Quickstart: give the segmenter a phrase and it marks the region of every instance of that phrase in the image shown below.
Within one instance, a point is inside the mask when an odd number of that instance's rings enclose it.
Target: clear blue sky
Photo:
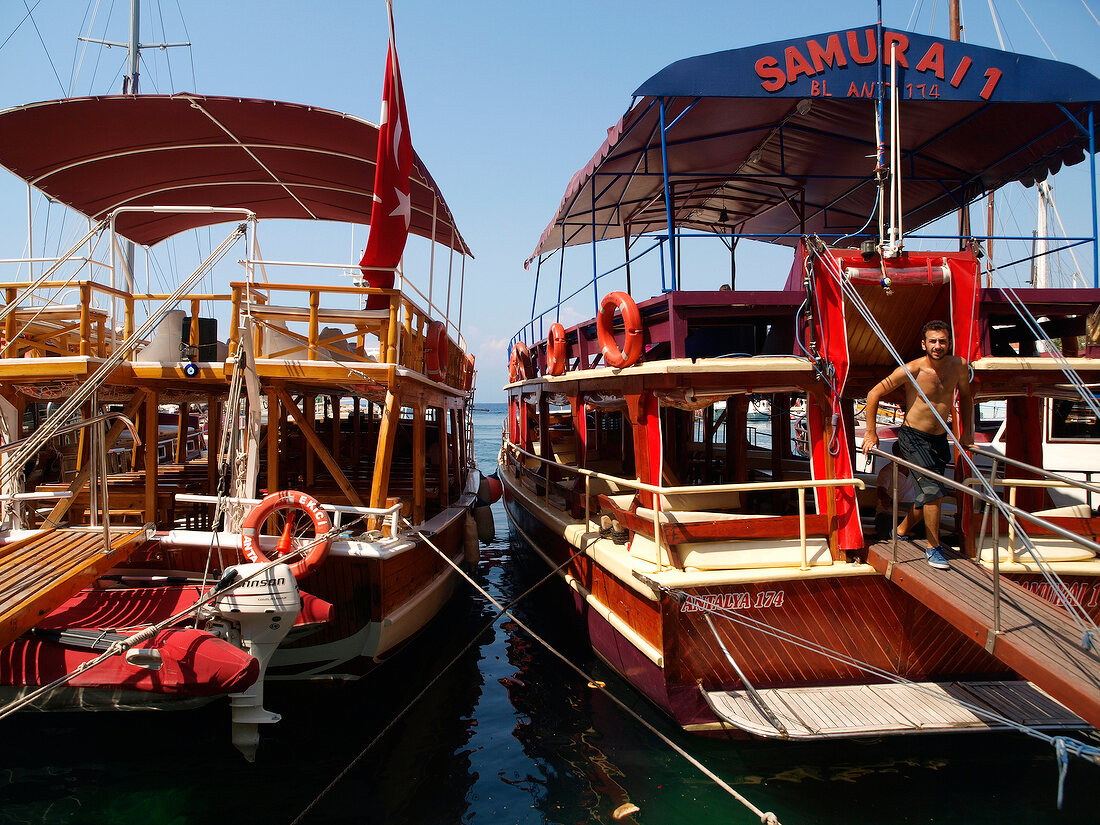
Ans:
[[[479,401],[502,400],[507,339],[530,314],[533,273],[522,268],[574,172],[585,163],[629,104],[631,91],[657,70],[682,57],[873,23],[877,8],[872,0],[658,2],[651,0],[444,2],[440,0],[395,0],[397,38],[414,145],[441,187],[476,258],[467,264],[463,331],[479,360]],[[141,84],[144,92],[193,91],[309,103],[377,121],[387,38],[384,0],[170,0],[145,0],[142,42],[191,41],[192,47],[145,54]],[[29,0],[33,21],[20,1],[8,0],[0,10],[0,107],[71,95],[118,91],[125,52],[77,43],[80,34],[125,41],[129,2],[101,0],[94,25],[79,0]],[[1100,76],[1100,0],[996,0],[1008,49],[1076,64]],[[885,1],[884,20],[888,26],[947,36],[947,0]],[[0,257],[17,257],[25,237],[26,188],[6,175],[0,182]],[[986,46],[999,46],[987,0],[963,2],[964,40]],[[1058,180],[1059,208],[1068,225],[1086,211],[1080,165],[1074,182]],[[785,276],[790,254],[783,251],[745,277],[745,285],[774,286]],[[349,260],[348,239],[336,251],[305,255],[316,260]],[[1034,197],[1029,193],[1018,196],[1022,207]]]

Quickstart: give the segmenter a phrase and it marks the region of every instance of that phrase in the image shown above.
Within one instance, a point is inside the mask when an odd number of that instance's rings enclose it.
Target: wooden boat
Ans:
[[[628,259],[589,275],[597,316],[571,327],[551,323],[558,306],[536,317],[514,339],[500,474],[512,527],[564,579],[597,655],[689,732],[799,739],[870,736],[898,733],[1100,724],[1100,672],[1095,654],[1080,646],[1100,614],[1099,518],[1085,509],[1052,512],[1036,491],[1071,483],[1028,470],[979,481],[960,459],[958,487],[1005,493],[1015,510],[958,492],[960,554],[944,572],[926,566],[923,547],[865,537],[857,497],[854,406],[900,363],[919,357],[922,325],[935,317],[951,323],[956,351],[973,365],[975,399],[1008,399],[1007,455],[1041,469],[1034,442],[1041,396],[1068,396],[1067,367],[1086,385],[1100,380],[1100,341],[1085,323],[1100,301],[1094,289],[1001,290],[983,286],[982,245],[966,232],[955,249],[915,252],[899,242],[898,228],[925,225],[1005,183],[1041,179],[1049,171],[1081,160],[1093,145],[1091,108],[1100,98],[1100,81],[1072,66],[873,26],[679,60],[645,82],[591,161],[574,177],[527,265],[606,239]],[[741,238],[794,247],[794,262],[770,290],[718,289],[711,271],[737,271],[729,262],[689,272],[686,247],[716,235],[730,256]],[[888,163],[874,140],[878,91],[896,68],[901,136],[890,143],[905,163]],[[771,403],[771,448],[749,438],[750,398]],[[808,459],[792,449],[791,404],[806,399]],[[1060,358],[1037,357],[1037,338],[1060,337]],[[662,281],[654,298],[631,289],[644,272]],[[878,65],[892,47],[901,55],[894,67]],[[1079,436],[1100,441],[1095,427]]]
[[[265,680],[347,680],[359,678],[398,651],[438,612],[455,590],[455,567],[476,544],[471,513],[481,482],[473,462],[469,413],[474,387],[474,360],[460,332],[461,289],[455,268],[470,254],[445,201],[418,156],[393,186],[408,191],[408,233],[450,253],[446,272],[420,271],[414,280],[394,266],[264,259],[260,240],[289,232],[287,221],[373,224],[379,145],[392,138],[385,129],[343,113],[283,102],[184,94],[51,100],[0,112],[0,163],[36,190],[88,217],[89,232],[56,260],[35,263],[30,281],[4,282],[0,376],[3,416],[0,683],[22,697],[134,632],[163,625],[162,637],[126,644],[113,660],[36,701],[41,706],[164,707],[231,694],[238,745],[254,749],[257,725],[279,719],[261,707]],[[124,240],[151,247],[192,229],[220,232],[229,220],[228,237],[168,294],[142,294],[121,250]],[[200,282],[230,250],[241,258],[239,276]],[[165,633],[201,660],[183,663],[168,650]]]

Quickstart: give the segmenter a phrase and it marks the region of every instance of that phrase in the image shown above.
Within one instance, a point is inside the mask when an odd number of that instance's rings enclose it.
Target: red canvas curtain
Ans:
[[[852,446],[844,430],[844,417],[841,413],[841,403],[849,368],[849,356],[843,294],[839,280],[840,265],[827,250],[823,255],[814,258],[814,281],[815,299],[813,308],[814,332],[821,356],[832,368],[831,383],[825,387],[830,408],[827,412],[811,401],[808,407],[812,478],[817,479],[829,478],[826,453],[832,456],[832,478],[853,478]],[[836,511],[839,548],[843,550],[860,550],[864,544],[854,486],[837,488],[814,488],[818,513],[826,513],[828,497],[832,497]],[[832,425],[832,432],[826,435],[826,421]]]

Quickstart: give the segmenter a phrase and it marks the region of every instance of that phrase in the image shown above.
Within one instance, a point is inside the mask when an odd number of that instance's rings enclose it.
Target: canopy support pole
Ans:
[[[555,307],[555,322],[560,322],[560,316],[561,296],[563,280],[564,258],[564,246],[562,249],[562,253],[559,257],[559,269],[558,284],[557,299]]]
[[[1092,205],[1093,252],[1094,266],[1094,276],[1093,280],[1094,288],[1100,287],[1100,246],[1098,246],[1098,223],[1096,173],[1096,161],[1095,154],[1096,150],[1095,127],[1095,104],[1090,104],[1088,112],[1089,151],[1091,177],[1090,182]]]
[[[677,288],[676,277],[676,259],[673,222],[673,209],[671,197],[668,163],[668,153],[666,129],[666,118],[665,99],[661,98],[659,107],[661,142],[662,168],[666,209],[666,219],[669,236],[669,247],[670,279],[673,291]],[[666,291],[663,274],[662,276],[662,291]]]
[[[596,203],[595,180],[591,188],[591,230],[592,234],[591,243],[593,273],[594,307],[594,315],[598,315],[600,310],[600,303],[598,283],[598,279],[599,275],[598,271],[596,245]]]
[[[541,265],[543,261],[541,254],[537,261],[532,301],[530,326],[533,334],[535,313],[537,298],[537,292],[539,281],[539,277],[541,270]],[[564,246],[561,253],[564,254]]]

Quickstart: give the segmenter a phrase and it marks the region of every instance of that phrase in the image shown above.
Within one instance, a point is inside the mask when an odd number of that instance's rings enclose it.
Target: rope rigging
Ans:
[[[646,584],[680,604],[690,604],[710,621],[710,615],[716,615],[777,640],[859,670],[888,682],[913,688],[932,698],[943,699],[942,695],[906,678],[789,632],[779,629],[736,610],[717,606],[688,592],[645,578]],[[1004,716],[988,708],[965,701],[955,695],[950,699],[977,716],[989,719],[1054,747],[1059,766],[1058,807],[1062,807],[1063,785],[1069,753],[1100,766],[1100,748],[1070,737],[1049,735],[1037,729]]]
[[[418,530],[405,519],[405,524],[498,611],[472,636],[469,641],[441,670],[349,763],[302,811],[290,825],[298,825],[320,802],[432,688],[444,674],[460,660],[482,635],[502,617],[506,616],[540,645],[578,674],[591,687],[599,690],[616,705],[754,813],[764,825],[781,825],[774,813],[762,811],[706,767],[646,721],[635,711],[608,691],[605,684],[596,680],[571,661],[511,612],[514,607],[580,556],[586,554],[593,543],[600,538],[598,532],[561,563],[553,567],[541,578],[522,593],[504,605],[476,581],[431,540],[430,535]],[[527,538],[522,528],[512,522],[513,526]]]
[[[779,820],[774,813],[761,810],[733,788],[716,774],[644,719],[632,708],[627,705],[608,690],[604,684],[596,680],[558,651],[475,583],[462,570],[458,571],[481,593],[530,636],[552,654],[577,673],[591,685],[598,689],[618,707],[725,791],[750,810],[766,825],[780,825]],[[524,530],[513,520],[510,511],[504,508],[511,524],[532,547],[537,547]],[[551,573],[555,573],[575,557],[589,548],[587,544]],[[450,564],[458,569],[452,561],[448,560]],[[436,553],[443,553],[437,547]]]
[[[904,366],[905,362],[855,288],[845,277],[819,237],[814,236],[810,242],[816,255],[851,303],[899,366]],[[1087,641],[1097,634],[1100,630],[1092,619],[1072,597],[1068,588],[1038,550],[1025,530],[1019,529],[1018,534],[1043,576],[1062,602]],[[989,481],[981,473],[949,425],[939,413],[911,374],[906,370],[905,376],[939,423],[974,477],[980,481],[984,493],[1006,520],[1011,520],[1011,515]]]

